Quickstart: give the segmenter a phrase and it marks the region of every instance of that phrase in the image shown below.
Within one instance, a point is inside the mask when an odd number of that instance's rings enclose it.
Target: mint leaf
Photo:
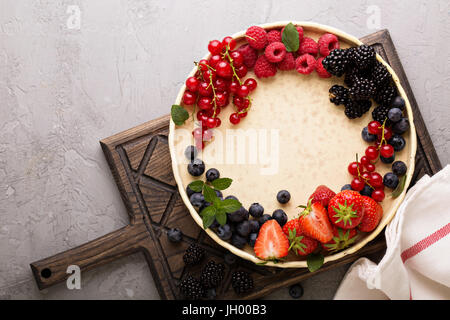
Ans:
[[[393,191],[392,196],[394,198],[396,198],[401,195],[404,189],[406,181],[406,175],[400,178],[399,181],[397,188]]]
[[[298,31],[295,26],[291,23],[289,23],[285,28],[282,35],[282,41],[285,46],[287,51],[290,52],[294,52],[298,51],[299,47],[299,35]]]
[[[209,207],[205,207],[200,213],[200,214],[202,217],[206,215],[206,216],[211,215],[215,215],[216,213],[216,208],[213,206],[207,206]]]
[[[226,199],[221,201],[218,203],[218,207],[223,210],[227,213],[231,213],[236,211],[240,209],[242,206],[242,204],[238,201],[234,199]]]
[[[216,192],[212,188],[205,184],[204,183],[203,189],[203,193],[205,200],[206,201],[212,203],[216,202],[217,197],[218,199]]]
[[[215,189],[220,190],[224,190],[228,188],[231,184],[232,183],[232,179],[228,178],[220,178],[211,182],[212,185]]]
[[[215,216],[216,214],[216,208],[213,206],[209,206],[202,210],[201,214],[202,216],[203,225],[204,229],[206,229],[210,227],[216,218]]]
[[[173,122],[177,125],[183,125],[185,121],[189,118],[189,114],[182,106],[178,105],[172,105],[171,111],[171,115]]]
[[[226,224],[227,218],[226,212],[222,209],[220,209],[216,211],[216,213],[215,217],[218,223],[223,226],[224,225]]]
[[[324,257],[321,253],[315,254],[314,253],[307,256],[307,265],[310,272],[313,272],[319,269],[320,269],[324,262]]]
[[[204,182],[200,180],[199,180],[191,182],[188,186],[189,188],[190,189],[195,192],[201,192],[203,188]]]

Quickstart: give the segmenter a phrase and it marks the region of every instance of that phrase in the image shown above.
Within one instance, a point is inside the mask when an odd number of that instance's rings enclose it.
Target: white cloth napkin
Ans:
[[[450,299],[450,165],[431,177],[425,175],[408,192],[396,215],[386,228],[385,234],[387,245],[386,254],[378,265],[365,258],[358,259],[349,269],[335,295],[334,299],[340,300],[347,299]]]

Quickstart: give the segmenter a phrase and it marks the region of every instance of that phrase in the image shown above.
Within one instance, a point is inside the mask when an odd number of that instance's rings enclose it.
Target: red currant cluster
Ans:
[[[228,36],[221,41],[213,40],[209,42],[208,49],[211,54],[209,60],[203,59],[196,63],[197,67],[197,71],[195,75],[186,80],[186,90],[183,96],[182,100],[185,105],[197,105],[200,110],[195,114],[202,127],[194,129],[193,134],[197,148],[203,149],[205,141],[210,141],[213,136],[212,129],[221,126],[221,120],[218,116],[223,108],[229,105],[231,95],[233,94],[233,104],[237,107],[237,112],[231,114],[229,121],[235,125],[239,123],[241,119],[245,117],[251,105],[250,92],[256,89],[257,83],[255,79],[249,78],[244,81],[240,80],[247,75],[248,70],[244,63],[244,57],[239,51],[235,50],[236,46],[236,42],[233,38]]]

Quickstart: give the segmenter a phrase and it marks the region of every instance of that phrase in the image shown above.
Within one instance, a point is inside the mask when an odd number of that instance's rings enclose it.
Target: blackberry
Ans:
[[[335,76],[339,77],[343,75],[349,63],[347,50],[343,49],[335,49],[322,61],[323,67],[331,74]]]
[[[224,272],[225,268],[223,264],[220,263],[216,264],[214,260],[210,260],[205,266],[202,271],[200,278],[200,281],[204,288],[207,289],[215,288],[220,284],[224,277]]]
[[[336,105],[344,105],[348,102],[349,98],[349,93],[348,89],[342,86],[338,85],[333,85],[329,90],[329,94],[330,102],[334,103]]]
[[[363,115],[369,111],[372,104],[370,100],[363,100],[357,101],[353,100],[349,100],[349,101],[345,106],[345,115],[350,119],[354,119],[362,117]]]
[[[232,273],[232,286],[234,290],[237,294],[240,294],[248,292],[252,290],[253,288],[253,280],[250,274],[244,271],[237,271]]]
[[[201,247],[194,243],[193,243],[186,249],[185,254],[184,253],[183,258],[185,265],[189,266],[191,265],[195,265],[200,262],[203,258],[205,254],[205,250]]]
[[[374,64],[376,60],[376,53],[372,46],[362,45],[351,51],[350,56],[350,58],[355,65],[359,70],[366,70],[371,68]]]
[[[191,275],[187,275],[181,282],[179,286],[181,293],[183,293],[185,297],[189,299],[196,300],[200,299],[204,294],[204,290],[199,280],[198,280]]]
[[[360,77],[356,77],[352,86],[349,91],[351,97],[355,100],[365,100],[369,99],[374,95],[376,91],[376,87],[375,85],[371,80]]]
[[[373,110],[372,115],[373,119],[383,124],[386,119],[386,125],[390,125],[390,121],[388,118],[388,114],[390,109],[391,108],[384,105],[380,105]]]
[[[381,63],[377,61],[376,61],[375,65],[372,71],[371,78],[375,85],[379,88],[383,87],[384,84],[392,80],[392,76],[391,75],[385,66]]]
[[[379,88],[373,98],[378,104],[391,105],[392,101],[398,96],[397,90],[392,83],[388,83],[383,86],[383,87]]]

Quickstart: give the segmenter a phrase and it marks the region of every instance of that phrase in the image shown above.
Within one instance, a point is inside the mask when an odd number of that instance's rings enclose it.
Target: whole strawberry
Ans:
[[[295,218],[297,219],[292,219],[287,222],[283,227],[282,229],[286,236],[289,236],[290,231],[296,230],[295,231],[297,235],[300,235],[302,233],[301,230],[299,222],[299,219]]]
[[[319,185],[314,192],[310,197],[311,203],[320,202],[324,207],[328,207],[329,202],[336,194],[336,193],[324,185]]]
[[[293,230],[289,230],[289,234],[288,237],[290,244],[289,250],[293,249],[296,255],[305,256],[306,256],[315,251],[315,250],[318,246],[318,241],[305,235],[297,234],[296,230],[295,229]]]
[[[346,230],[333,226],[333,236],[332,240],[322,245],[325,250],[333,253],[339,251],[348,247],[356,241],[357,235],[357,229],[350,229]]]
[[[300,227],[302,231],[302,234],[317,240],[323,243],[325,243],[331,240],[333,236],[332,229],[330,222],[327,215],[327,211],[323,205],[319,202],[313,203],[309,200],[308,205],[300,215],[299,220]]]
[[[349,229],[356,228],[362,220],[364,213],[364,209],[363,200],[362,196],[358,192],[351,190],[345,190],[340,192],[334,197],[330,201],[328,207],[328,215],[332,223],[337,226],[344,229]]]
[[[383,209],[381,205],[371,198],[366,196],[363,196],[364,215],[362,220],[360,224],[358,225],[358,229],[363,232],[370,232],[374,230],[378,225],[383,215]]]

